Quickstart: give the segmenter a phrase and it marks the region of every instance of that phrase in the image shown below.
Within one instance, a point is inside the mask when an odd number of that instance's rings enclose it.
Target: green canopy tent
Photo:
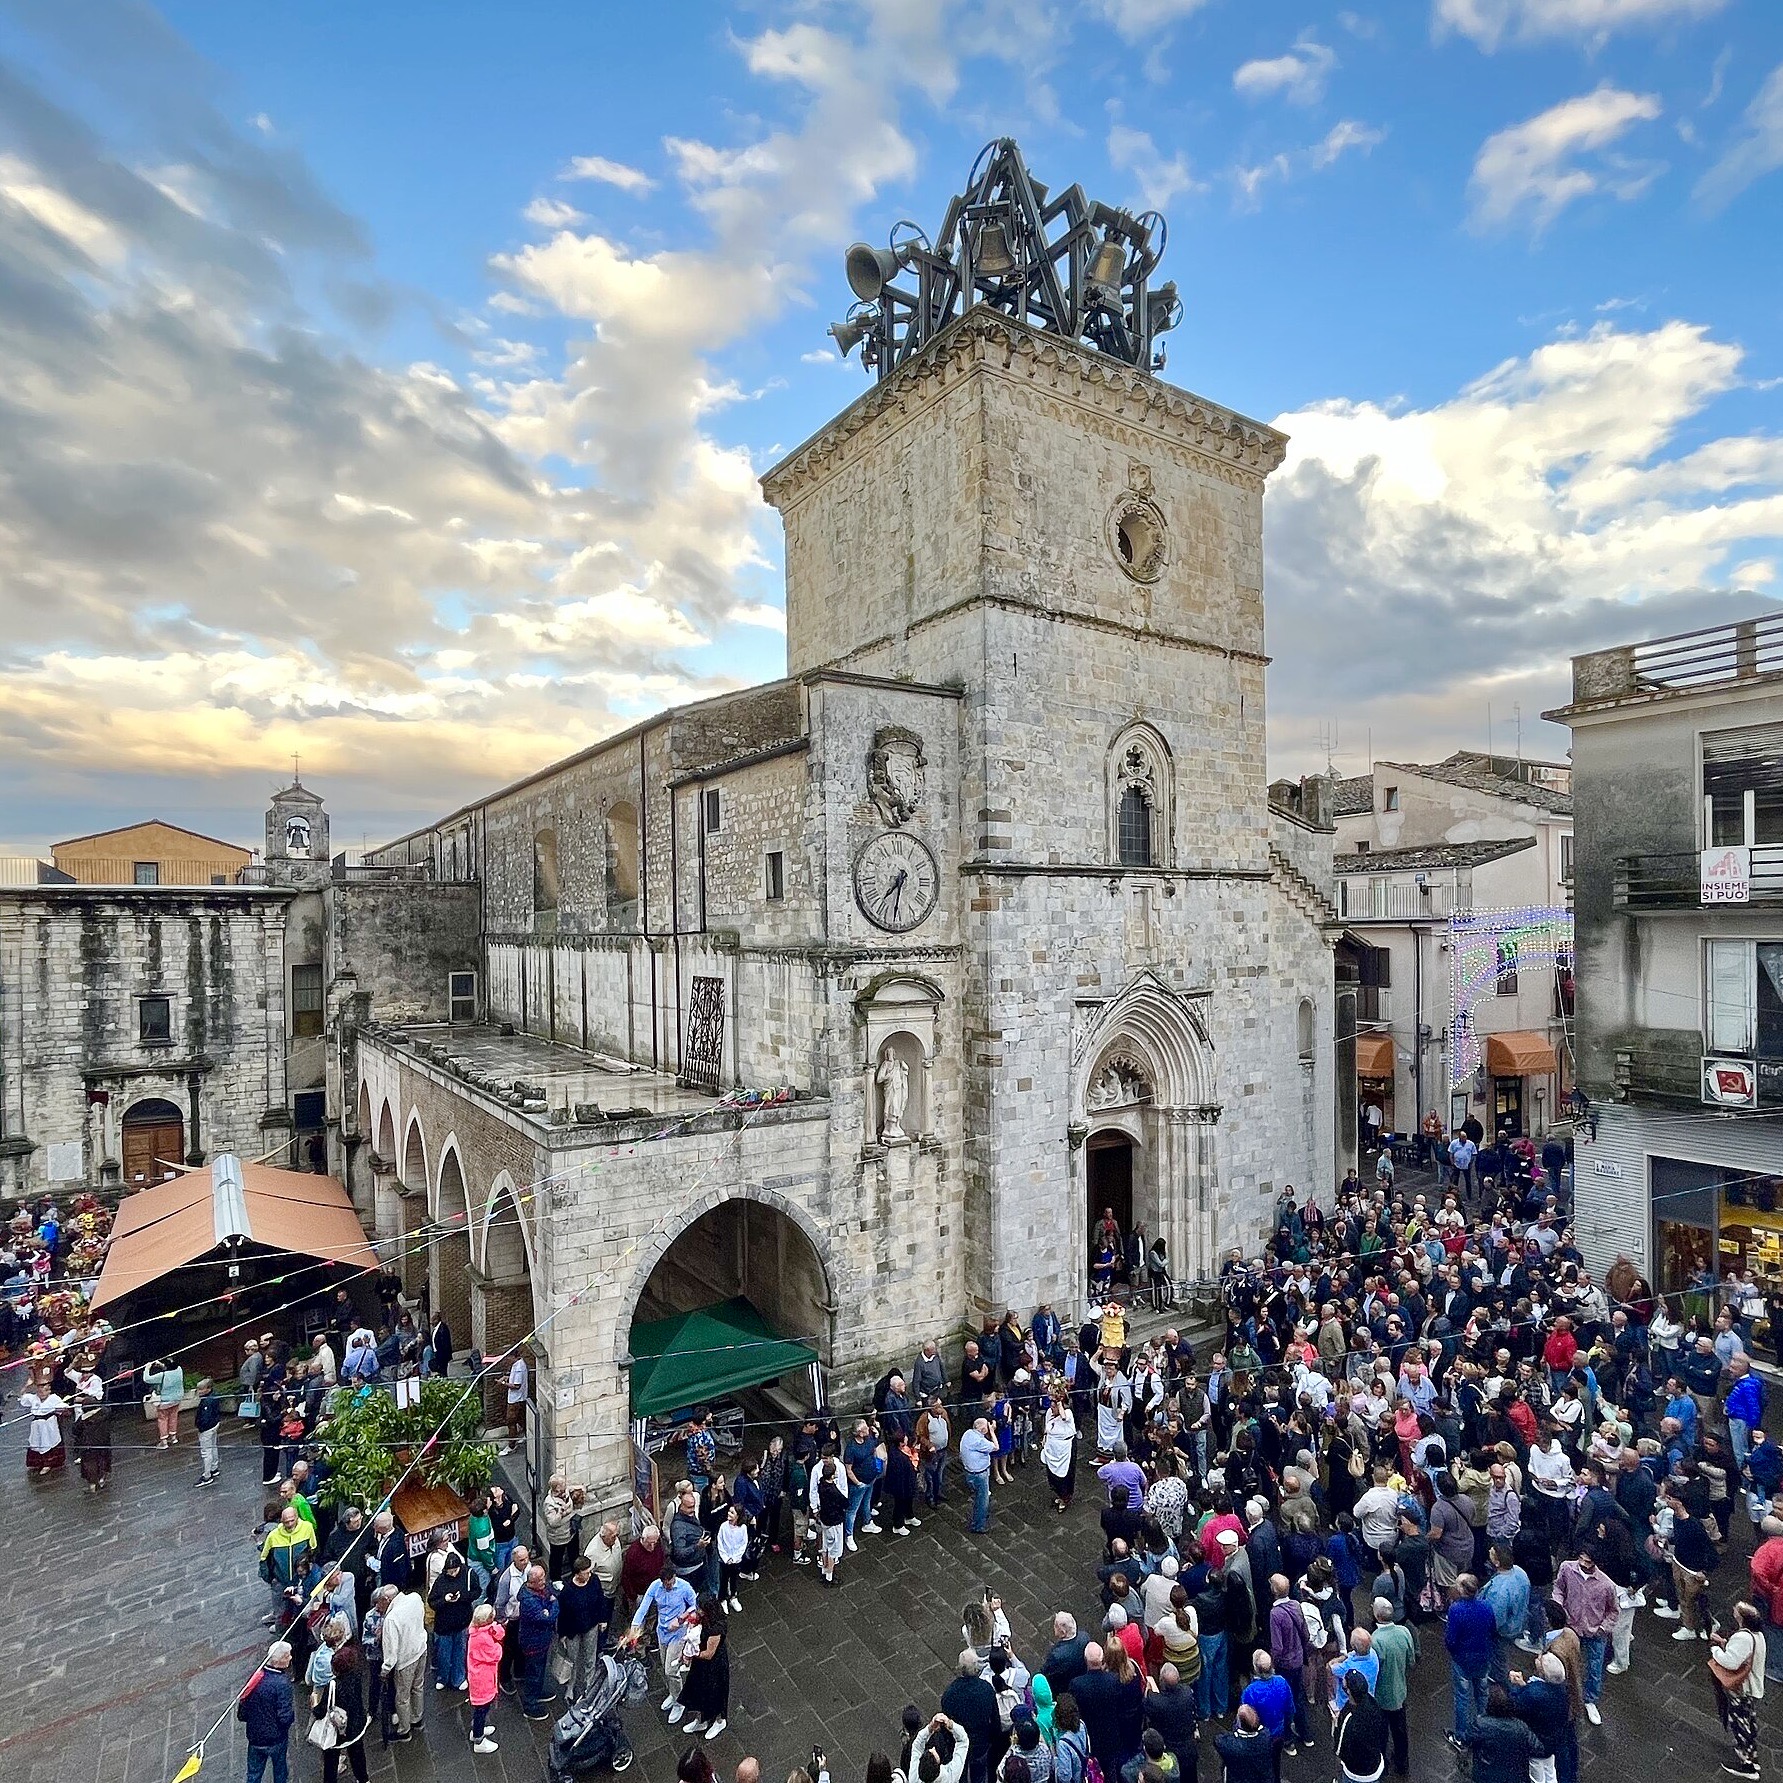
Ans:
[[[808,1371],[817,1404],[822,1402],[820,1362],[812,1344],[778,1334],[747,1298],[737,1297],[718,1304],[633,1325],[630,1335],[632,1417],[637,1420],[658,1416],[789,1374]]]

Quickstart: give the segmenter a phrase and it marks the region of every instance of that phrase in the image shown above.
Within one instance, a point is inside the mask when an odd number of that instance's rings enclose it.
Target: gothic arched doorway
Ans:
[[[1135,1142],[1127,1133],[1114,1129],[1091,1133],[1086,1146],[1086,1199],[1093,1256],[1095,1231],[1104,1218],[1110,1215],[1123,1234],[1134,1225]]]

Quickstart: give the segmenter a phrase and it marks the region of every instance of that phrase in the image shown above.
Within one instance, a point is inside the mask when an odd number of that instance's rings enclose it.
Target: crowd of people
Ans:
[[[1623,1261],[1598,1282],[1577,1253],[1560,1199],[1541,1186],[1498,1194],[1461,1181],[1426,1196],[1346,1185],[1328,1210],[1284,1194],[1260,1256],[1230,1255],[1217,1282],[1224,1332],[1201,1352],[1177,1329],[1138,1342],[1119,1297],[1071,1327],[1049,1306],[985,1322],[955,1358],[934,1341],[880,1380],[859,1418],[815,1414],[725,1469],[712,1426],[696,1418],[660,1514],[594,1523],[567,1482],[552,1481],[535,1531],[499,1487],[476,1505],[465,1537],[416,1556],[385,1513],[367,1535],[357,1510],[328,1527],[302,1463],[285,1474],[260,1556],[284,1653],[267,1690],[294,1672],[318,1716],[345,1709],[342,1745],[323,1752],[327,1777],[373,1727],[394,1742],[413,1736],[432,1688],[463,1704],[474,1751],[494,1750],[492,1709],[505,1685],[534,1718],[581,1691],[603,1649],[649,1650],[661,1677],[660,1714],[684,1736],[683,1783],[712,1777],[705,1745],[730,1726],[731,1626],[771,1568],[809,1566],[835,1590],[866,1540],[904,1537],[956,1493],[978,1533],[1008,1492],[1062,1515],[1083,1488],[1096,1496],[1101,1541],[1082,1558],[1100,1608],[1089,1624],[1063,1609],[1030,1651],[993,1592],[964,1606],[958,1674],[932,1709],[907,1708],[901,1749],[875,1756],[873,1783],[1171,1783],[1273,1783],[1294,1774],[1358,1783],[1422,1773],[1406,1709],[1417,1673],[1444,1666],[1452,1709],[1446,1738],[1480,1783],[1576,1783],[1582,1728],[1610,1725],[1643,1638],[1690,1643],[1727,1740],[1702,1766],[1758,1777],[1757,1707],[1783,1667],[1783,1446],[1768,1434],[1750,1299],[1737,1278],[1725,1304],[1668,1305]]]

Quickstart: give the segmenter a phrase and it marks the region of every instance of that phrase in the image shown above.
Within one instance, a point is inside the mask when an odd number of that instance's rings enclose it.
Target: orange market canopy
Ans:
[[[1356,1038],[1356,1068],[1358,1076],[1367,1078],[1390,1079],[1394,1076],[1396,1054],[1394,1040],[1389,1033],[1359,1033]]]
[[[1551,1074],[1558,1070],[1555,1049],[1547,1037],[1532,1031],[1509,1031],[1485,1036],[1485,1063],[1488,1073],[1494,1076],[1512,1077]]]
[[[341,1183],[333,1178],[242,1161],[231,1154],[221,1154],[206,1168],[184,1172],[171,1180],[127,1197],[119,1209],[92,1306],[103,1307],[161,1278],[170,1271],[206,1258],[222,1261],[255,1254],[252,1247],[338,1262],[352,1270],[377,1269],[379,1260]]]

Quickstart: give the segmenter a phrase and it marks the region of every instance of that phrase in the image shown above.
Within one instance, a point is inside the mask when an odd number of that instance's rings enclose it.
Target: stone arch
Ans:
[[[838,1298],[836,1273],[831,1247],[811,1216],[799,1205],[775,1189],[747,1183],[731,1192],[710,1190],[669,1219],[640,1246],[623,1301],[625,1312],[615,1332],[615,1356],[622,1363],[629,1363],[629,1330],[653,1274],[679,1240],[703,1219],[725,1206],[746,1203],[767,1208],[782,1216],[806,1241],[819,1269],[824,1297],[824,1328],[818,1348],[820,1360],[829,1363],[834,1316]],[[804,1337],[811,1333],[788,1333]]]
[[[531,1224],[509,1172],[504,1169],[497,1174],[485,1199],[478,1244],[482,1271],[487,1276],[505,1278],[524,1273],[530,1278],[533,1267],[533,1242]]]
[[[604,828],[606,899],[610,927],[624,929],[635,927],[638,923],[640,833],[636,809],[630,802],[617,802],[607,809]]]
[[[1174,769],[1172,753],[1162,734],[1148,722],[1136,721],[1123,727],[1111,742],[1106,760],[1107,858],[1110,864],[1163,868],[1174,866]],[[1135,812],[1142,832],[1142,847],[1134,848]]]
[[[1163,1108],[1202,1109],[1215,1101],[1213,1051],[1202,1021],[1191,1000],[1173,991],[1152,973],[1144,974],[1104,1007],[1090,1034],[1091,1069],[1083,1073],[1076,1093],[1079,1112],[1087,1112],[1089,1089],[1108,1060],[1123,1052],[1140,1067],[1152,1088],[1152,1099]]]
[[[402,1164],[399,1175],[406,1189],[428,1196],[431,1181],[425,1132],[418,1112],[412,1110],[406,1127]]]
[[[440,1160],[431,1204],[433,1224],[428,1248],[431,1302],[437,1313],[444,1316],[453,1336],[455,1349],[463,1350],[471,1339],[473,1324],[471,1271],[473,1259],[467,1183],[457,1136],[450,1133],[440,1148]]]
[[[375,1151],[385,1163],[394,1165],[395,1159],[395,1128],[393,1112],[389,1102],[386,1098],[381,1106],[376,1133]]]

